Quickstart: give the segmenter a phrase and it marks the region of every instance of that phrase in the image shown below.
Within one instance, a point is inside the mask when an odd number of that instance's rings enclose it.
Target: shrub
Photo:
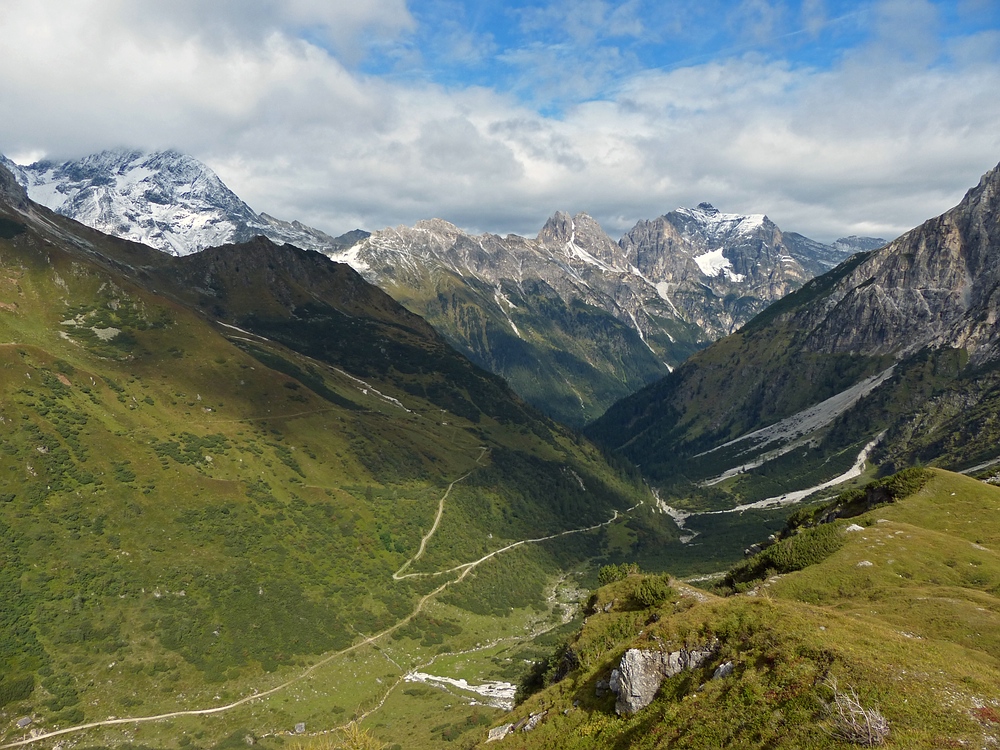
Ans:
[[[804,530],[798,534],[782,540],[734,566],[723,579],[723,586],[734,589],[775,574],[789,573],[823,561],[839,549],[844,543],[845,539],[840,526],[825,524],[820,526]]]
[[[673,596],[673,590],[670,586],[668,577],[664,575],[660,576],[652,576],[644,578],[636,590],[634,596],[635,601],[642,607],[647,608],[655,606]]]
[[[640,569],[637,563],[623,563],[619,565],[612,564],[601,567],[598,574],[598,585],[603,586],[618,581],[623,580],[631,574],[636,574],[640,573]]]
[[[7,679],[0,681],[0,708],[10,703],[26,699],[30,696],[34,689],[34,678],[31,674],[20,678],[11,680]]]
[[[853,688],[848,688],[847,692],[839,691],[836,680],[831,678],[826,684],[832,690],[834,698],[830,708],[834,721],[834,735],[840,739],[865,747],[874,747],[884,744],[889,733],[888,720],[875,708],[867,708],[862,705],[858,696]]]

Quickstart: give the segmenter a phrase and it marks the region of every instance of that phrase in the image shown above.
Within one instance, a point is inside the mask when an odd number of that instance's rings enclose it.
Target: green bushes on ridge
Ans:
[[[793,572],[822,561],[838,550],[844,543],[842,530],[830,522],[838,519],[855,517],[879,505],[894,502],[918,492],[932,476],[931,471],[913,466],[888,477],[870,483],[864,487],[843,492],[833,501],[825,505],[800,508],[788,518],[785,529],[778,534],[775,543],[736,565],[728,572],[718,586],[721,592],[745,591],[757,582],[774,575]]]

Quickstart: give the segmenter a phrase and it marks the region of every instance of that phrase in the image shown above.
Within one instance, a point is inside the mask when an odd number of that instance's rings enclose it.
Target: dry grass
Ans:
[[[841,691],[835,678],[831,678],[825,683],[833,693],[833,703],[829,706],[834,719],[834,735],[840,739],[865,747],[883,746],[889,734],[888,721],[877,708],[867,708],[862,705],[859,697],[853,687],[848,687],[846,691]]]

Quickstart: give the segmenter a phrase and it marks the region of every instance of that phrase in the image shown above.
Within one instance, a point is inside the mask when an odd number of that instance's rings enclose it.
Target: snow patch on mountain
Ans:
[[[720,273],[724,275],[730,280],[738,283],[743,281],[745,277],[741,274],[735,273],[731,261],[725,257],[722,248],[697,256],[693,259],[704,275],[711,277],[718,276]]]
[[[727,237],[734,234],[751,235],[763,226],[766,219],[764,214],[746,215],[722,213],[709,203],[701,203],[695,208],[677,208],[675,213],[692,220],[696,223],[700,233],[711,239],[717,239]]]

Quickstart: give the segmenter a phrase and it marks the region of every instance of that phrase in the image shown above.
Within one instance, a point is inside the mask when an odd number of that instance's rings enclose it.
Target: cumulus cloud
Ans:
[[[707,199],[727,211],[766,212],[782,227],[826,240],[850,233],[894,235],[953,205],[980,174],[1000,161],[1000,35],[990,30],[942,41],[930,31],[938,21],[936,6],[920,1],[876,5],[867,40],[847,50],[830,66],[810,66],[750,51],[674,67],[638,69],[619,39],[652,34],[636,3],[588,2],[560,41],[507,51],[514,69],[572,93],[554,115],[513,85],[503,90],[422,76],[419,70],[376,75],[364,56],[377,48],[414,65],[428,52],[412,42],[428,19],[409,12],[402,0],[358,2],[244,0],[218,3],[98,0],[69,4],[49,0],[10,0],[0,5],[0,27],[12,30],[0,55],[0,96],[7,114],[0,123],[0,149],[11,155],[75,156],[118,145],[179,148],[207,162],[255,209],[338,233],[358,226],[371,229],[440,216],[470,229],[533,234],[555,209],[592,212],[613,234],[626,231],[635,221]],[[810,34],[818,34],[832,13],[821,0],[807,0],[796,13],[764,0],[746,0],[751,35],[786,33],[790,17]],[[443,30],[455,40],[454,59],[472,60],[493,38],[462,24]],[[582,51],[570,42],[590,33],[610,42]],[[570,5],[559,1],[544,10],[563,19]],[[657,34],[675,34],[670,24],[659,24]]]

